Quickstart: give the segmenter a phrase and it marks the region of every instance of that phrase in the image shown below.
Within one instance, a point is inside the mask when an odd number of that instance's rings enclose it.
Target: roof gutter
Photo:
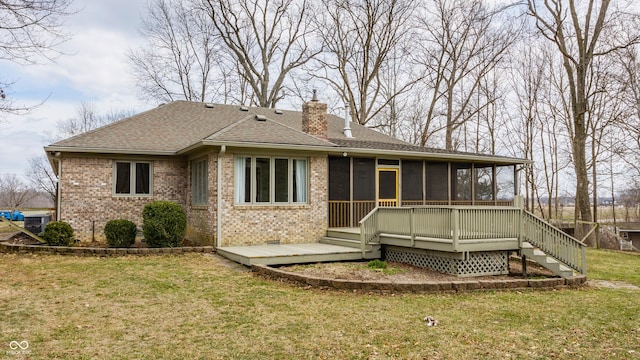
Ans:
[[[320,146],[307,145],[285,144],[264,143],[246,142],[236,142],[218,141],[205,140],[178,151],[175,155],[180,155],[192,150],[200,146],[223,146],[230,147],[253,148],[265,149],[282,150],[289,150],[312,151],[322,152],[335,151],[343,149],[336,145],[330,146],[332,145]]]
[[[152,150],[132,149],[120,149],[100,148],[78,147],[47,146],[43,149],[48,152],[88,153],[115,154],[138,155],[155,155],[168,156],[177,155],[177,152],[173,151]]]
[[[440,160],[450,160],[471,161],[496,163],[515,164],[530,164],[534,162],[531,160],[498,156],[475,154],[454,154],[431,152],[421,152],[397,150],[386,150],[382,151],[374,149],[341,147],[337,149],[331,149],[334,151],[338,150],[337,154],[343,155],[343,153],[354,155],[372,155],[385,156],[390,155],[400,157],[404,157],[423,158],[427,157]]]
[[[383,156],[390,156],[420,158],[426,157],[441,160],[469,161],[486,162],[505,164],[533,164],[532,160],[487,155],[428,152],[397,150],[382,150],[374,149],[341,147],[327,141],[327,145],[306,145],[242,142],[203,140],[177,151],[140,150],[124,149],[115,149],[93,148],[48,146],[44,148],[48,152],[95,153],[112,154],[139,155],[173,156],[182,155],[203,146],[216,146],[277,150],[311,151],[312,152],[333,153],[341,155],[345,152],[352,155]]]

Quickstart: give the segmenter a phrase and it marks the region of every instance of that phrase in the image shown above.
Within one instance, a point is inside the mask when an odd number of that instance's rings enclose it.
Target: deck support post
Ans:
[[[527,278],[527,266],[526,255],[522,255],[521,257],[522,263],[522,271],[523,277]]]

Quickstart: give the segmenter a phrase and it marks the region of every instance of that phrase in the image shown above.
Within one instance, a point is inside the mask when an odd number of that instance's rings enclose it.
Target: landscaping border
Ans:
[[[254,273],[267,279],[277,279],[315,288],[327,288],[339,290],[345,290],[367,292],[406,293],[439,292],[455,292],[485,290],[512,290],[535,289],[549,289],[584,286],[587,279],[585,275],[579,275],[570,279],[556,278],[534,279],[519,279],[471,280],[465,277],[465,280],[445,281],[409,282],[378,281],[334,279],[309,276],[298,273],[288,272],[277,268],[259,264],[254,264],[251,268]]]
[[[58,246],[36,245],[12,244],[5,242],[0,242],[0,253],[22,253],[53,254],[83,256],[107,256],[112,257],[130,255],[140,255],[144,256],[149,255],[168,254],[191,253],[215,253],[215,248],[211,246],[191,247],[159,248],[107,248],[85,247],[72,247]]]

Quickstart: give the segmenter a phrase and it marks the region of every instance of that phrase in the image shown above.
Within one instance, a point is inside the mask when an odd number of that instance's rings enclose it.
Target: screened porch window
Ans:
[[[114,193],[117,195],[131,196],[150,195],[152,182],[151,175],[151,162],[134,162],[116,161],[114,164]]]
[[[493,165],[482,166],[477,164],[474,168],[474,188],[475,200],[485,201],[489,201],[494,200],[494,182]]]
[[[496,199],[500,201],[509,201],[514,199],[515,193],[515,168],[512,164],[507,166],[497,166],[496,169]]]
[[[454,199],[459,201],[462,200],[472,200],[472,168],[471,164],[452,164],[453,172],[453,189]]]
[[[402,160],[402,200],[423,200],[423,161],[416,161]]]
[[[426,200],[433,201],[437,200],[444,201],[449,199],[449,188],[448,184],[449,174],[449,163],[426,162]]]
[[[234,179],[235,204],[281,204],[304,203],[308,202],[308,159],[276,157],[243,156],[237,156],[234,161],[235,175]]]

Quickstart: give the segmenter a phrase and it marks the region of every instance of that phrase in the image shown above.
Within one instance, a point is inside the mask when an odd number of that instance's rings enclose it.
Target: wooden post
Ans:
[[[458,209],[453,208],[452,211],[451,216],[452,236],[453,250],[457,252],[458,251],[459,229],[459,213]]]
[[[411,242],[411,246],[412,248],[415,247],[415,225],[414,227],[415,219],[415,208],[411,207],[413,208],[410,208],[410,230]]]
[[[522,269],[523,277],[527,277],[527,266],[526,255],[522,255],[521,257],[522,261]]]

